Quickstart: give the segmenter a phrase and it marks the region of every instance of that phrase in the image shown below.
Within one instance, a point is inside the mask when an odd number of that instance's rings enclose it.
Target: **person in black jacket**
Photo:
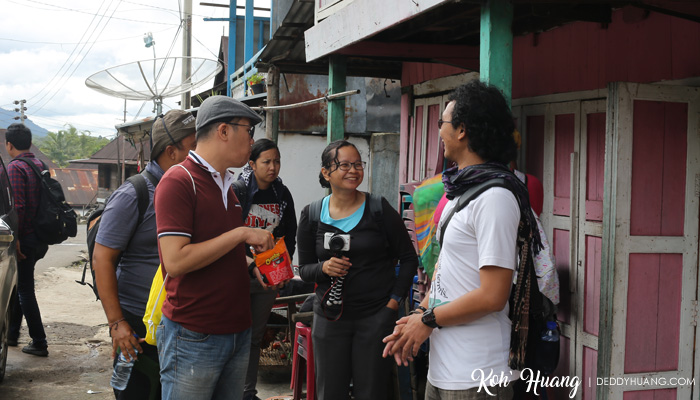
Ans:
[[[357,190],[363,180],[365,163],[354,145],[341,139],[328,145],[322,154],[322,168],[319,176],[321,185],[332,190],[332,194],[322,200],[319,217],[310,219],[311,206],[306,206],[301,214],[297,237],[299,249],[300,274],[302,279],[317,284],[312,333],[318,400],[347,400],[351,381],[353,396],[358,400],[387,398],[391,364],[382,358],[382,338],[393,330],[400,301],[408,292],[417,269],[418,259],[401,217],[385,199],[381,198],[381,210],[372,210],[371,195]],[[332,252],[332,240],[345,244],[346,250]],[[400,262],[399,274],[395,273],[396,259]],[[338,298],[342,304],[328,304]],[[377,214],[382,216],[377,222]]]
[[[291,258],[295,253],[297,223],[293,199],[290,192],[279,177],[281,162],[280,152],[276,143],[268,139],[259,139],[253,144],[248,165],[245,166],[238,179],[245,184],[244,189],[234,184],[234,190],[242,205],[242,214],[245,226],[266,229],[272,233],[276,240],[282,237]],[[279,289],[284,283],[277,286],[262,286],[258,279],[252,277],[250,285],[252,324],[250,355],[244,390],[244,400],[258,399],[256,387],[261,342],[269,316]],[[251,257],[248,261],[254,263]],[[248,256],[253,257],[249,251]]]

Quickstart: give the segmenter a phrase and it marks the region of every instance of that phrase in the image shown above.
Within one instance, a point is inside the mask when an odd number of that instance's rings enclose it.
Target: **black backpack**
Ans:
[[[559,355],[559,343],[546,342],[542,340],[541,334],[546,328],[547,320],[556,321],[556,316],[554,312],[555,308],[552,302],[540,292],[535,271],[531,270],[530,275],[531,279],[528,327],[528,335],[525,356],[525,367],[535,371],[539,371],[545,374],[551,374],[558,365]],[[445,220],[441,227],[439,240],[441,248],[447,226],[454,214],[464,208],[486,190],[495,187],[502,187],[510,190],[504,178],[494,178],[471,187],[457,199],[457,203]],[[514,301],[515,285],[513,285],[508,303],[513,307]]]
[[[76,282],[80,284],[89,286],[93,291],[96,297],[96,301],[100,299],[96,283],[94,268],[92,266],[92,261],[93,253],[102,215],[109,201],[109,197],[104,203],[100,205],[88,216],[87,223],[87,236],[88,258],[85,262],[82,275],[82,279]],[[137,223],[135,229],[141,224],[145,213],[149,205],[150,201],[146,178],[156,187],[159,181],[151,174],[145,170],[141,173],[130,177],[125,181],[134,186],[137,195],[138,215]],[[92,277],[92,284],[85,281],[87,271],[89,266]],[[121,254],[117,260],[117,266],[121,258]],[[135,232],[131,232],[132,237]]]
[[[29,165],[38,177],[40,182],[40,192],[39,201],[36,214],[32,220],[32,225],[36,235],[40,241],[48,245],[61,243],[69,237],[75,237],[77,234],[77,215],[70,205],[66,204],[64,193],[59,182],[51,177],[50,172],[44,163],[42,163],[44,170],[40,170],[31,159],[22,157],[17,159]]]

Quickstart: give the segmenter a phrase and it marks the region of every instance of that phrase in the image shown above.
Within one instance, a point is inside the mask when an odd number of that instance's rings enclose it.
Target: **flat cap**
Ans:
[[[238,117],[241,118],[248,118],[254,126],[259,124],[263,119],[247,105],[230,97],[220,95],[208,97],[201,105],[198,111],[196,121],[196,127],[198,131],[210,123],[218,120]]]
[[[151,160],[155,160],[165,149],[169,145],[174,145],[196,132],[195,125],[195,117],[189,112],[177,109],[172,109],[163,116],[157,117],[153,124],[151,134],[152,143],[151,154]]]

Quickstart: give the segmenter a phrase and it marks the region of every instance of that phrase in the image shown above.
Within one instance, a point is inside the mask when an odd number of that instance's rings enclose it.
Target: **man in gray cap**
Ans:
[[[154,121],[151,133],[152,144],[151,161],[147,164],[143,173],[130,178],[111,195],[101,217],[93,254],[92,265],[95,271],[97,287],[107,319],[113,346],[113,356],[119,348],[122,353],[135,355],[135,351],[151,360],[157,373],[158,353],[156,347],[138,341],[134,334],[141,338],[145,337],[146,331],[142,321],[152,281],[160,263],[157,244],[155,211],[153,200],[155,188],[164,173],[172,166],[183,161],[196,144],[195,131],[195,118],[191,113],[180,110],[171,110]],[[149,399],[150,383],[147,375],[141,373],[140,369],[134,369],[125,391],[115,391],[116,399]],[[142,211],[144,202],[143,195],[147,196],[147,207]]]
[[[197,147],[183,163],[167,172],[158,187],[155,198],[159,245],[163,272],[168,274],[165,283],[167,295],[162,307],[163,316],[157,332],[163,399],[242,399],[251,341],[250,286],[244,245],[252,245],[257,253],[273,247],[273,237],[267,230],[243,227],[240,205],[232,189],[234,176],[227,168],[243,166],[248,160],[253,141],[254,127],[262,119],[247,106],[231,98],[213,95],[203,102],[197,116]]]

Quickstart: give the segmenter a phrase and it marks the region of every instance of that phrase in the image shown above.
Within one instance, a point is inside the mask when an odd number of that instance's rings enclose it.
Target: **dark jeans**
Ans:
[[[150,398],[151,390],[151,381],[147,375],[139,368],[137,368],[135,364],[125,390],[121,391],[114,390],[115,398],[119,400],[146,400]],[[152,375],[159,376],[160,371],[158,353],[157,347],[141,341],[140,345],[145,353],[139,354],[137,363],[147,357],[152,361],[150,370]],[[126,321],[140,338],[146,337],[146,328],[142,319],[144,315],[136,315],[128,312],[122,309],[122,313]],[[161,386],[158,379],[157,386],[157,393],[153,399],[161,399]],[[118,357],[114,358],[113,365],[115,365]]]
[[[353,398],[357,400],[387,400],[392,364],[391,358],[381,358],[384,345],[381,340],[393,331],[398,315],[397,311],[383,307],[373,315],[355,320],[347,320],[330,321],[318,314],[314,315],[312,334],[315,364],[317,396],[319,400],[348,400],[351,380],[353,385]]]
[[[27,257],[24,260],[18,261],[18,284],[17,297],[13,307],[10,328],[9,337],[15,339],[19,337],[20,329],[23,315],[26,320],[30,336],[34,344],[38,347],[43,347],[47,346],[46,336],[41,317],[41,315],[35,294],[35,288],[34,271],[36,262],[45,256],[49,246],[40,242],[31,234],[19,240],[21,252]]]

